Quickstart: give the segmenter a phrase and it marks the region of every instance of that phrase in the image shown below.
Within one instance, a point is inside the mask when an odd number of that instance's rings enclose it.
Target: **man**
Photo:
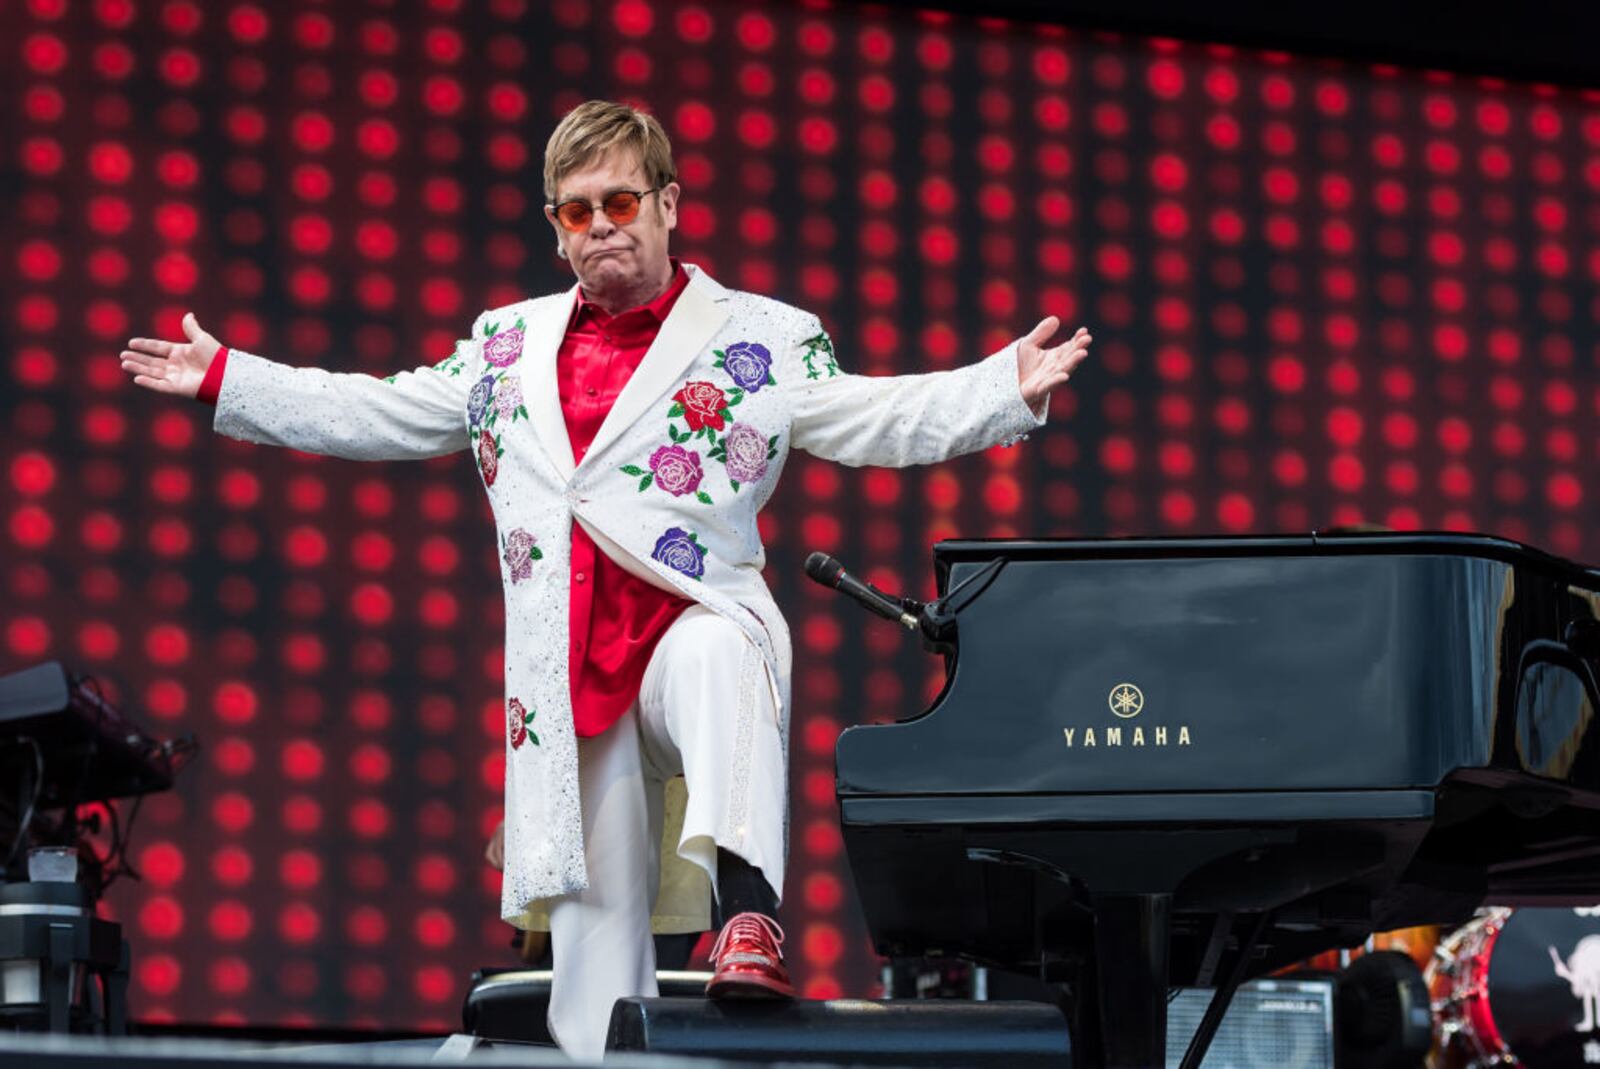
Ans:
[[[550,138],[545,159],[546,218],[579,283],[570,290],[483,313],[449,359],[386,379],[282,365],[222,346],[186,315],[186,344],[134,338],[121,357],[139,386],[216,401],[215,429],[232,437],[354,459],[424,458],[471,448],[496,517],[506,601],[506,787],[502,916],[518,927],[550,927],[556,973],[548,1021],[562,1048],[579,1057],[599,1057],[615,999],[656,993],[650,931],[704,928],[711,891],[725,920],[713,956],[712,997],[792,996],[776,921],[787,846],[786,765],[791,648],[787,627],[760,575],[764,557],[756,522],[792,446],[854,466],[929,463],[1015,438],[1043,423],[1049,395],[1087,355],[1087,331],[1054,348],[1042,348],[1059,326],[1053,317],[988,359],[954,371],[871,378],[844,373],[817,317],[764,297],[728,290],[667,251],[680,192],[667,138],[655,119],[622,105],[592,100],[567,114]]]

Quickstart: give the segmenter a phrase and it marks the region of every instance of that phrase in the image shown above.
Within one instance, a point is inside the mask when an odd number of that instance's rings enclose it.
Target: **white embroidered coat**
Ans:
[[[1011,440],[1041,424],[1019,394],[1016,343],[975,364],[948,371],[892,377],[858,376],[841,371],[818,317],[771,299],[725,288],[690,264],[690,280],[579,464],[575,465],[557,390],[556,359],[578,288],[484,312],[449,359],[386,379],[286,365],[232,350],[215,413],[214,430],[230,437],[356,460],[422,459],[471,448],[496,519],[506,606],[505,689],[507,712],[503,917],[528,927],[539,900],[587,887],[568,676],[570,523],[581,521],[603,551],[632,573],[709,607],[741,628],[753,644],[730,729],[749,740],[757,686],[770,687],[786,741],[792,652],[788,630],[762,577],[764,554],[755,517],[772,494],[790,447],[850,465],[902,466],[937,461]]]

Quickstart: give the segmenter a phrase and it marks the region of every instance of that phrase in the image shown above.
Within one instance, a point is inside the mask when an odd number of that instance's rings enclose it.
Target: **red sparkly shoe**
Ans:
[[[721,931],[711,953],[714,973],[706,988],[707,996],[713,998],[742,998],[759,999],[792,998],[796,995],[779,949],[784,941],[784,933],[775,920],[760,913],[744,911],[730,919]]]

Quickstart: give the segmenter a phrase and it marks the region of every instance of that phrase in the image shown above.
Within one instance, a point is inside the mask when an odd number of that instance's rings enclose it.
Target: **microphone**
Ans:
[[[910,630],[919,630],[921,623],[918,615],[908,610],[904,604],[849,574],[840,562],[828,555],[820,552],[813,552],[806,560],[804,570],[809,577],[820,584],[845,594],[855,600],[871,612],[884,618],[898,623]]]

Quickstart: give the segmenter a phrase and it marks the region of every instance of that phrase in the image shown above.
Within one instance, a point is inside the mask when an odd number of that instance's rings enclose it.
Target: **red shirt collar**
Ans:
[[[667,289],[648,303],[611,316],[587,298],[580,284],[577,299],[569,326],[578,322],[586,313],[597,322],[604,323],[610,319],[641,312],[651,316],[658,324],[664,321],[678,297],[688,284],[689,276],[677,258],[669,259],[675,273]]]

